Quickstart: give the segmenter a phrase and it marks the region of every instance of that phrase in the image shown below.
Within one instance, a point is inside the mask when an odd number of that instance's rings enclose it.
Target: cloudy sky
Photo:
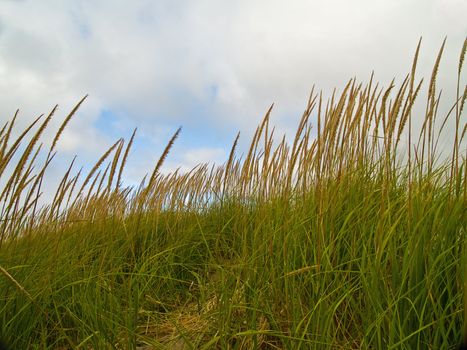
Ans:
[[[94,162],[104,150],[121,136],[128,138],[133,128],[138,127],[138,135],[126,176],[129,183],[136,182],[151,169],[173,132],[181,125],[183,130],[165,165],[166,172],[180,166],[185,170],[203,161],[225,162],[236,133],[241,130],[243,148],[270,104],[275,103],[272,120],[282,132],[293,132],[312,86],[329,94],[334,87],[341,88],[352,77],[366,82],[374,70],[377,80],[386,86],[394,76],[398,82],[409,70],[418,39],[423,36],[419,65],[419,76],[429,77],[438,50],[447,35],[447,41],[438,82],[451,102],[455,86],[458,56],[467,32],[467,0],[296,0],[292,1],[256,0],[221,1],[141,0],[128,1],[80,0],[71,1],[57,0],[0,0],[0,120],[2,124],[20,108],[20,125],[24,125],[37,115],[48,112],[55,104],[59,104],[59,112],[52,130],[83,95],[90,95],[69,126],[59,146],[63,158],[68,159],[78,153],[78,164]],[[61,171],[65,163],[58,162],[53,166]]]

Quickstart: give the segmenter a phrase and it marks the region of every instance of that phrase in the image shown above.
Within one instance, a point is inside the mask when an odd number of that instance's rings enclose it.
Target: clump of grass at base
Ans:
[[[109,148],[87,175],[74,172],[72,163],[55,192],[54,201],[47,206],[39,206],[42,183],[62,132],[83,100],[64,120],[42,164],[40,139],[56,109],[44,121],[36,120],[15,140],[11,139],[16,116],[0,130],[0,172],[4,185],[0,192],[0,335],[12,348],[151,349],[388,349],[447,348],[461,342],[466,333],[466,204],[467,196],[464,104],[467,94],[460,81],[466,46],[461,51],[457,94],[450,116],[438,115],[437,72],[444,45],[437,58],[429,85],[426,112],[420,134],[413,134],[413,105],[418,101],[421,84],[415,79],[418,45],[412,70],[400,86],[380,87],[372,80],[364,86],[353,79],[327,103],[313,90],[292,144],[275,138],[270,123],[271,107],[255,133],[248,153],[243,161],[236,156],[237,135],[226,164],[215,167],[201,164],[188,173],[160,174],[160,169],[180,131],[175,132],[147,181],[137,189],[121,187],[124,169],[135,132],[127,144],[122,138]],[[437,138],[450,117],[455,119],[455,135],[450,156],[438,162]],[[403,148],[406,139],[411,146]]]

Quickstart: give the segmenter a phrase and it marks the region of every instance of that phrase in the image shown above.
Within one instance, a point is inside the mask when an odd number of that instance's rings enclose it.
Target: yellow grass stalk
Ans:
[[[0,131],[0,145],[2,145],[0,148],[0,163],[3,156],[5,154],[1,153],[3,152],[3,145],[5,145],[7,137],[7,136],[8,135],[4,134],[7,127],[9,123],[8,120],[4,125]]]
[[[100,191],[102,190],[103,186],[103,184],[107,176],[107,174],[110,168],[111,164],[112,163],[108,163],[101,178],[99,182],[95,196],[97,198],[99,198]],[[105,195],[105,192],[102,194]]]
[[[25,199],[25,205],[27,205],[31,199],[33,194],[36,190],[37,187],[42,180],[45,172],[45,170],[50,163],[53,159],[55,155],[54,153],[47,161],[44,165],[41,170],[36,177],[34,182]],[[39,189],[36,193],[36,199],[40,194]],[[32,216],[34,216],[34,212],[33,210]]]
[[[261,183],[263,187],[263,197],[266,198],[268,189],[267,190],[268,178],[270,177],[271,161],[271,155],[274,138],[275,129],[274,126],[269,135],[268,134],[268,139],[265,144],[264,154],[262,168],[261,172],[262,174],[262,181]]]
[[[16,113],[15,116],[11,123],[6,135],[5,141],[1,154],[5,154],[0,164],[0,176],[1,176],[6,167],[18,148],[20,143],[25,136],[43,116],[42,114],[34,120],[18,137],[6,153],[7,142],[8,142],[11,130],[14,124],[14,121],[16,117]]]
[[[302,136],[303,132],[308,124],[309,119],[312,112],[316,103],[317,95],[314,94],[314,86],[310,93],[306,109],[305,110],[302,115],[294,140],[291,153],[291,157],[289,161],[289,166],[287,178],[287,183],[285,193],[288,193],[291,188],[291,184],[292,178],[294,171],[296,162],[301,151],[305,144]]]
[[[255,155],[255,151],[263,130],[273,108],[274,104],[271,105],[264,117],[261,124],[256,130],[254,135],[248,152],[243,165],[242,173],[240,181],[242,184],[242,193],[246,191],[246,187],[249,179],[252,165],[252,160]]]
[[[63,121],[54,137],[52,144],[49,151],[49,155],[52,153],[64,130],[73,116],[88,96],[87,93],[75,106]],[[59,106],[55,106],[54,111],[57,107]]]
[[[10,201],[11,204],[14,200],[19,201],[20,197],[23,192],[24,189],[34,180],[35,176],[32,179],[30,176],[32,173],[34,167],[34,163],[42,147],[42,143],[36,150],[32,158],[27,166],[25,172],[24,170],[24,175],[17,179],[13,186],[14,191]]]
[[[224,198],[228,181],[228,179],[231,175],[231,171],[232,165],[234,161],[235,156],[235,152],[238,142],[240,136],[240,132],[238,132],[231,149],[229,155],[225,168],[223,180],[223,187],[222,194],[223,198]]]
[[[27,166],[26,164],[29,157],[33,150],[36,140],[31,141],[25,151],[28,155],[23,155],[20,159],[15,169],[11,175],[4,188],[0,196],[0,202],[3,201],[4,205],[4,209],[2,209],[2,215],[7,215],[13,207],[14,203],[19,200],[21,194],[25,187],[26,181],[29,185],[28,179],[32,171],[32,168],[35,160],[40,151],[42,143],[35,152],[32,159]],[[26,173],[22,174],[26,165]],[[10,195],[10,199],[7,205],[7,200]],[[3,230],[2,235],[6,232]]]
[[[88,203],[89,203],[92,197],[92,192],[98,179],[100,178],[101,170],[99,170],[95,176],[88,190],[87,194],[85,198],[83,198],[82,203],[84,211],[84,213],[89,206]],[[72,205],[73,208],[74,204],[74,202]]]
[[[446,41],[445,38],[439,51],[433,68],[429,86],[425,116],[424,120],[417,145],[418,149],[420,146],[420,142],[422,142],[421,147],[421,164],[420,173],[423,169],[423,165],[425,158],[425,148],[428,152],[427,156],[428,158],[428,163],[430,163],[430,153],[431,139],[433,120],[435,112],[436,106],[436,80],[440,62]]]
[[[122,138],[121,141],[118,146],[115,153],[110,170],[106,192],[110,193],[114,177],[117,167],[118,162],[123,148],[124,142]]]
[[[364,160],[367,159],[368,153],[368,138],[371,126],[372,116],[375,108],[375,104],[378,88],[378,83],[373,88],[372,84],[373,84],[374,73],[372,72],[369,82],[367,86],[367,93],[364,98],[365,100],[365,108],[362,127],[361,134],[361,142],[360,146],[361,152],[361,156],[360,163],[363,163]]]
[[[76,202],[77,201],[79,196],[81,195],[83,190],[86,186],[94,174],[98,169],[101,165],[107,158],[114,149],[121,143],[122,139],[120,139],[112,145],[101,157],[91,170],[87,177],[85,179],[81,187],[76,196],[75,201]]]
[[[51,119],[56,109],[55,107],[49,114],[33,136],[30,141],[23,153],[13,173],[12,178],[19,177],[23,170],[25,165],[35,146]]]
[[[155,167],[151,176],[149,180],[148,187],[149,191],[152,187],[155,181],[160,169],[175,141],[179,135],[181,131],[181,127],[177,129],[177,130],[172,137],[165,148]]]
[[[409,104],[407,108],[403,114],[407,116],[402,119],[399,129],[398,139],[400,138],[406,122],[408,120],[409,124],[408,139],[408,154],[409,172],[409,176],[411,176],[411,151],[412,139],[411,141],[412,133],[411,114],[412,108],[417,96],[423,81],[423,79],[421,79],[414,93],[413,89],[415,80],[416,71],[418,60],[422,39],[420,38],[417,46],[413,60],[410,77],[409,93],[410,99]],[[411,183],[410,179],[408,183]]]
[[[465,132],[465,128],[467,124],[464,125],[464,129],[461,137],[459,140],[460,122],[460,118],[464,104],[467,88],[467,86],[464,87],[463,97],[461,98],[459,94],[460,92],[460,83],[462,70],[465,57],[467,50],[467,38],[465,38],[459,59],[457,80],[456,93],[457,98],[456,111],[456,120],[454,144],[453,150],[452,161],[451,174],[451,178],[453,178],[454,174],[458,174],[459,162],[459,147],[462,139]],[[462,101],[460,105],[459,104],[460,99]]]
[[[68,181],[68,178],[72,168],[76,159],[76,155],[72,161],[59,184],[57,188],[57,190],[52,201],[50,213],[51,220],[56,210],[58,217],[60,205],[64,197],[65,193],[65,185]]]
[[[17,109],[10,123],[6,133],[2,139],[2,142],[3,144],[1,148],[0,153],[2,155],[2,159],[5,154],[9,139],[13,128],[19,113],[19,109],[18,111]],[[43,116],[40,116],[34,123],[35,125],[35,122]]]
[[[402,113],[398,127],[397,138],[396,136],[395,148],[399,144],[401,136],[405,128],[408,120],[409,124],[409,130],[408,134],[409,138],[408,142],[409,146],[408,148],[410,153],[411,135],[411,114],[414,103],[417,97],[423,82],[423,78],[418,84],[414,91],[410,90],[408,96],[406,100],[407,102]]]
[[[125,167],[128,155],[133,143],[135,135],[136,135],[137,128],[135,128],[131,136],[128,144],[125,150],[121,163],[119,170],[118,176],[117,178],[116,189],[118,189],[121,184],[121,180],[124,168]]]

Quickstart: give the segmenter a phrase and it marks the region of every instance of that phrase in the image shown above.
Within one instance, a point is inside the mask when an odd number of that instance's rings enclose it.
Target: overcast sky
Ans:
[[[243,146],[272,102],[276,103],[271,119],[282,131],[290,133],[294,130],[312,86],[328,94],[335,87],[342,88],[351,77],[367,82],[373,70],[378,81],[386,86],[394,76],[399,81],[409,71],[418,39],[423,36],[418,75],[428,79],[438,50],[447,35],[447,42],[440,72],[439,83],[449,101],[453,101],[458,57],[467,32],[467,0],[311,0],[277,1],[250,0],[228,1],[202,0],[198,1],[46,0],[36,1],[0,0],[0,122],[4,123],[19,107],[22,126],[59,103],[55,127],[79,99],[87,93],[89,97],[69,126],[59,146],[60,153],[66,158],[78,154],[78,165],[93,161],[120,136],[128,138],[134,128],[139,127],[138,137],[126,175],[128,182],[138,181],[144,173],[150,171],[173,132],[181,125],[183,130],[167,161],[166,171],[181,166],[184,170],[204,161],[225,162],[236,133],[241,130]],[[54,169],[64,168],[59,161]]]

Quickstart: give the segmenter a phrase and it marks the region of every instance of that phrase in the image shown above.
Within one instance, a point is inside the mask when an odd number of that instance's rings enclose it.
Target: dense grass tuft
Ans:
[[[422,85],[415,78],[418,47],[412,70],[399,87],[379,88],[372,80],[365,85],[352,80],[326,103],[318,93],[312,92],[292,143],[276,140],[270,124],[271,107],[254,135],[248,154],[242,160],[236,157],[237,136],[226,164],[214,168],[202,163],[188,173],[161,174],[160,168],[180,130],[173,135],[151,175],[139,188],[124,188],[120,182],[135,132],[127,145],[122,138],[109,148],[87,175],[73,172],[73,163],[63,177],[49,206],[39,206],[44,175],[52,160],[60,135],[83,101],[65,118],[44,158],[40,158],[42,145],[39,141],[54,113],[37,119],[16,139],[12,139],[16,116],[0,130],[0,176],[4,187],[0,188],[0,337],[14,349],[373,349],[453,349],[467,334],[467,272],[466,219],[467,197],[464,105],[467,93],[460,84],[466,45],[462,48],[457,93],[448,116],[438,116],[439,97],[435,81],[444,43],[429,82],[427,103],[421,132],[414,135],[412,110]],[[451,153],[439,161],[438,140],[450,117],[455,127]]]

